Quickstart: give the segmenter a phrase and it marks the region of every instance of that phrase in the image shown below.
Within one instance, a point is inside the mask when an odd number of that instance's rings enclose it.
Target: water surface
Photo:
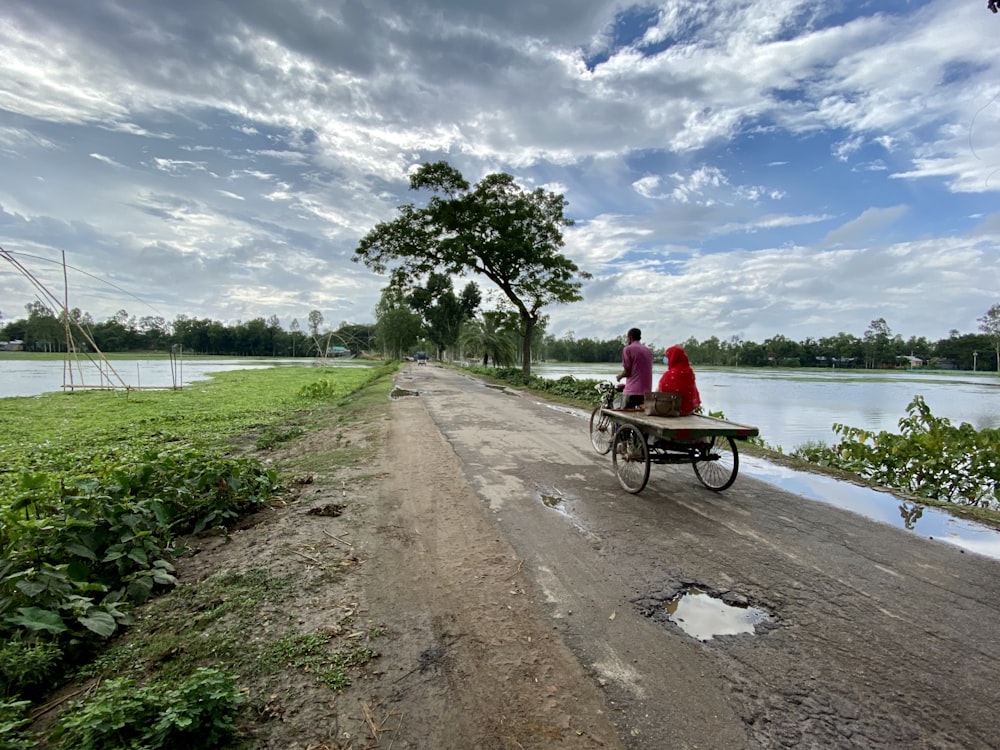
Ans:
[[[722,411],[728,420],[757,426],[764,442],[788,452],[807,442],[835,443],[839,440],[832,426],[837,423],[874,431],[899,432],[899,420],[906,415],[907,405],[918,395],[922,396],[935,416],[948,418],[955,426],[965,421],[977,429],[1000,428],[1000,378],[994,375],[908,371],[889,373],[868,373],[856,370],[792,370],[709,368],[694,368],[704,408],[712,412]],[[536,375],[553,379],[568,375],[580,378],[606,379],[614,377],[621,369],[617,364],[563,365],[543,363],[532,369]],[[654,367],[654,383],[663,371],[663,365]]]
[[[212,373],[243,369],[251,369],[281,366],[314,366],[318,363],[325,365],[355,367],[364,365],[351,360],[315,360],[307,358],[276,359],[272,358],[180,357],[172,362],[167,356],[155,359],[119,359],[104,361],[81,358],[69,366],[64,360],[7,358],[0,351],[0,398],[33,396],[64,390],[64,384],[79,388],[87,386],[100,388],[128,386],[134,388],[167,388],[178,387],[209,378]]]

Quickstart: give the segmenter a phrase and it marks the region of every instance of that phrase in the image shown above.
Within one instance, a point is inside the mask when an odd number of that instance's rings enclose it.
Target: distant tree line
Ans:
[[[804,367],[890,369],[924,366],[946,369],[997,371],[1000,358],[1000,305],[994,305],[980,320],[980,333],[963,334],[956,330],[950,332],[949,337],[933,342],[924,337],[903,338],[893,334],[884,318],[875,319],[861,336],[842,332],[830,337],[808,338],[798,342],[779,334],[760,342],[746,341],[736,335],[722,341],[715,336],[703,341],[692,338],[682,341],[647,342],[659,356],[667,346],[680,342],[694,365],[762,367]],[[623,339],[598,340],[587,338],[576,339],[571,333],[559,339],[547,335],[543,340],[541,355],[548,360],[582,362],[620,362]]]
[[[68,314],[53,311],[40,302],[26,305],[27,317],[9,321],[0,328],[0,341],[22,341],[26,351],[43,352],[65,352],[71,345],[83,352],[96,346],[101,352],[153,352],[170,350],[174,346],[182,347],[185,352],[204,355],[304,357],[327,356],[347,350],[354,355],[374,349],[374,324],[357,324],[344,322],[335,330],[325,329],[323,314],[316,310],[309,312],[305,328],[294,318],[286,331],[276,316],[261,317],[231,325],[208,319],[196,319],[181,314],[172,323],[159,316],[135,317],[123,309],[103,322],[96,322],[90,314],[73,307]]]
[[[431,273],[424,286],[410,285],[408,294],[391,284],[385,288],[376,312],[376,323],[343,323],[335,330],[326,329],[320,311],[310,311],[304,331],[296,318],[285,331],[276,316],[227,325],[217,321],[179,316],[171,323],[160,317],[135,318],[122,310],[103,322],[94,322],[89,314],[70,310],[71,329],[85,329],[102,352],[164,351],[177,344],[190,353],[213,355],[303,357],[326,356],[338,346],[354,354],[373,352],[390,359],[403,358],[420,349],[435,353],[438,358],[479,361],[484,365],[510,366],[522,359],[525,332],[520,314],[502,305],[495,311],[479,311],[480,293],[471,282],[457,296],[448,277]],[[948,337],[933,342],[925,337],[904,338],[892,332],[884,317],[873,320],[861,336],[847,333],[795,341],[779,333],[761,342],[747,341],[736,335],[726,339],[645,341],[659,356],[666,347],[681,342],[694,365],[711,366],[901,369],[919,367],[997,372],[1000,361],[1000,307],[997,303],[981,317],[979,333],[950,332]],[[536,360],[597,363],[620,363],[623,339],[576,338],[572,332],[558,338],[546,332],[547,317],[539,318],[531,333],[531,356]],[[37,302],[26,305],[28,316],[0,326],[0,340],[21,340],[26,351],[63,352],[67,349],[66,318]]]

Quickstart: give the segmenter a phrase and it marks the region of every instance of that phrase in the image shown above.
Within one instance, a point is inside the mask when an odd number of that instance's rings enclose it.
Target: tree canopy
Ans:
[[[989,339],[995,351],[998,371],[1000,373],[1000,304],[996,304],[991,306],[984,316],[978,319],[980,323],[980,329]]]
[[[439,359],[443,356],[444,351],[454,346],[458,341],[463,323],[473,317],[481,301],[481,293],[477,285],[470,281],[459,296],[454,293],[452,281],[449,276],[434,272],[428,277],[426,285],[416,287],[407,298],[411,307],[422,316],[427,337],[437,348],[437,355]]]
[[[434,194],[423,208],[408,203],[398,207],[398,218],[376,225],[360,242],[353,258],[381,274],[391,270],[394,283],[412,286],[431,273],[458,275],[479,274],[493,282],[516,309],[523,328],[522,371],[530,375],[532,336],[545,306],[554,303],[566,303],[580,300],[581,279],[591,278],[560,252],[563,242],[562,229],[574,223],[564,216],[565,197],[540,188],[529,192],[518,186],[511,175],[504,173],[489,174],[472,187],[455,168],[442,161],[424,164],[410,176],[410,190],[432,190]]]

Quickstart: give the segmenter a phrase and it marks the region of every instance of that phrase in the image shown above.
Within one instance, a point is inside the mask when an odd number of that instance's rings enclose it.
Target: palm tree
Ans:
[[[460,339],[461,346],[477,356],[481,355],[483,366],[487,366],[491,357],[495,366],[514,366],[517,360],[518,342],[513,332],[503,327],[503,315],[496,311],[483,313],[480,319],[470,319],[464,323]]]

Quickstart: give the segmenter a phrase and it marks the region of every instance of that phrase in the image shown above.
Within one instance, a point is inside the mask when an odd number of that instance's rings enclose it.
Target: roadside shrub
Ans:
[[[267,501],[278,488],[277,474],[255,459],[222,457],[198,448],[180,446],[162,450],[147,449],[116,456],[112,462],[95,461],[89,476],[64,478],[54,498],[47,494],[54,488],[39,486],[30,475],[22,484],[22,498],[0,510],[4,526],[0,541],[0,635],[14,628],[39,633],[80,635],[81,629],[106,638],[120,625],[128,622],[121,604],[145,602],[157,587],[176,583],[169,560],[175,535],[218,526]]]
[[[1000,504],[1000,430],[990,429],[978,431],[965,422],[955,428],[947,418],[935,418],[921,396],[916,396],[907,408],[907,415],[899,420],[900,433],[873,432],[838,424],[833,425],[833,431],[841,436],[840,444],[830,447],[814,444],[798,449],[791,455],[817,464],[849,471],[883,486],[934,500],[996,509]]]
[[[337,398],[345,394],[338,386],[335,380],[324,378],[302,386],[299,391],[299,395],[309,398],[320,399]]]
[[[37,741],[22,730],[30,723],[30,719],[25,715],[30,701],[16,701],[12,702],[0,700],[0,750],[31,750],[37,747]]]
[[[594,379],[579,379],[569,375],[556,379],[547,379],[532,375],[526,377],[520,369],[510,368],[486,368],[479,366],[465,368],[472,372],[520,388],[529,388],[535,391],[557,396],[577,403],[583,406],[593,406],[599,401],[596,387],[600,380]]]
[[[164,682],[156,681],[137,687],[133,680],[122,678],[105,681],[88,701],[76,704],[62,715],[50,737],[54,750],[117,750],[175,748],[198,750],[220,747],[235,736],[236,721],[243,697],[231,678],[214,669],[201,668],[175,688]]]
[[[37,688],[44,687],[54,673],[59,672],[63,651],[56,643],[41,641],[26,641],[17,634],[0,647],[0,689],[5,697],[28,694]]]

